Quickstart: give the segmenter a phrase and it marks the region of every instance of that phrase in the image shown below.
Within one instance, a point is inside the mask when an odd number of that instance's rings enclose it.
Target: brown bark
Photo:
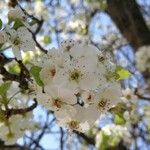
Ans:
[[[150,45],[150,31],[147,26],[141,12],[140,11],[139,7],[135,0],[107,0],[107,6],[108,4],[106,11],[108,14],[112,19],[120,31],[127,40],[135,50],[140,47],[144,45]]]
[[[29,150],[31,149],[27,148],[17,145],[9,145],[11,146],[7,145],[3,145],[5,144],[0,140],[0,150]]]

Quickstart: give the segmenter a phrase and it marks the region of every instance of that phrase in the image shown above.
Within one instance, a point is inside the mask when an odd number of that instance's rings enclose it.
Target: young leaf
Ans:
[[[99,148],[100,150],[104,150],[108,149],[109,145],[108,143],[109,141],[109,136],[102,132],[101,131],[102,136],[101,134],[102,138],[102,140],[100,145]]]
[[[123,116],[116,114],[115,113],[115,117],[114,120],[115,124],[119,125],[123,125],[127,122],[126,121],[123,117]]]
[[[44,36],[43,42],[45,43],[43,44],[50,44],[51,42],[51,38],[48,36]]]
[[[117,66],[115,72],[118,76],[118,79],[116,80],[123,80],[131,76],[131,73],[126,69],[120,66]]]
[[[33,68],[32,66],[30,71],[37,84],[40,86],[44,86],[44,85],[41,79],[40,78],[39,74],[41,70],[41,67],[37,66],[33,66]]]
[[[26,52],[24,57],[23,58],[23,63],[26,64],[30,61],[31,57],[31,56],[29,52]]]
[[[13,28],[16,30],[21,27],[24,26],[24,25],[21,20],[17,19],[16,18]]]
[[[2,29],[2,23],[3,25],[1,18],[0,20],[0,29]]]
[[[21,71],[19,65],[16,63],[14,63],[9,66],[8,67],[8,71],[13,74],[19,75],[20,71]]]
[[[0,85],[0,94],[1,96],[5,96],[7,93],[7,92],[9,89],[11,85],[11,84],[10,80],[9,82],[6,82]]]

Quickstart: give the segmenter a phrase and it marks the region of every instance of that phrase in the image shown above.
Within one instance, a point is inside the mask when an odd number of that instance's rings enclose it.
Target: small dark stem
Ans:
[[[8,109],[5,113],[7,117],[8,118],[9,118],[13,115],[17,115],[18,114],[23,115],[23,114],[31,111],[36,108],[38,104],[36,99],[34,99],[34,102],[30,107],[17,109]]]

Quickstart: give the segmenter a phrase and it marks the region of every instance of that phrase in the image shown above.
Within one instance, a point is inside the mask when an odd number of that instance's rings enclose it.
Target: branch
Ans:
[[[26,15],[32,19],[36,21],[37,25],[38,25],[34,33],[32,30],[28,29],[29,31],[32,35],[34,42],[35,40],[36,45],[42,52],[47,53],[47,50],[43,48],[40,44],[40,42],[39,44],[36,38],[36,36],[40,31],[43,25],[44,21],[42,18],[41,20],[32,15],[29,14],[25,9],[20,6],[22,5],[19,5],[19,6],[25,14]]]
[[[0,65],[0,74],[3,75],[3,80],[6,81],[6,80],[15,81],[19,83],[19,87],[23,89],[28,89],[28,83],[26,78],[24,77],[27,77],[23,74],[17,75],[9,73],[5,68],[5,67]]]
[[[36,38],[36,34],[34,34],[30,29],[30,31],[32,34],[33,40],[35,41],[36,45],[42,52],[47,53],[47,50],[42,47],[38,42]]]
[[[13,115],[17,115],[18,114],[23,115],[23,114],[31,111],[36,108],[38,104],[35,98],[34,101],[34,105],[33,103],[30,107],[17,109],[9,109],[4,112],[7,118],[11,117]]]
[[[63,150],[64,148],[64,139],[63,141],[64,136],[64,132],[62,128],[60,126],[60,135],[61,133],[60,140],[60,150]]]
[[[6,145],[2,144],[4,145],[0,145],[0,149],[3,150],[32,150],[23,146],[17,145]]]
[[[83,138],[88,144],[95,145],[95,139],[90,137],[89,137],[83,133],[79,132],[74,130],[73,132],[77,134],[78,136]]]
[[[142,95],[141,96],[138,92],[138,89],[136,88],[134,93],[135,93],[136,96],[138,96],[138,98],[150,101],[150,97],[146,97]]]
[[[30,79],[31,75],[30,77],[30,72],[29,71],[26,67],[21,60],[14,59],[18,62],[20,69],[21,67],[21,75],[25,76],[25,78]]]

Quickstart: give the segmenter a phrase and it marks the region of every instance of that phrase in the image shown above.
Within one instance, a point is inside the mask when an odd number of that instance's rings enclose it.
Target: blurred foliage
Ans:
[[[11,85],[11,82],[7,81],[9,82],[6,82],[0,85],[0,95],[3,97],[5,97],[7,92]]]

